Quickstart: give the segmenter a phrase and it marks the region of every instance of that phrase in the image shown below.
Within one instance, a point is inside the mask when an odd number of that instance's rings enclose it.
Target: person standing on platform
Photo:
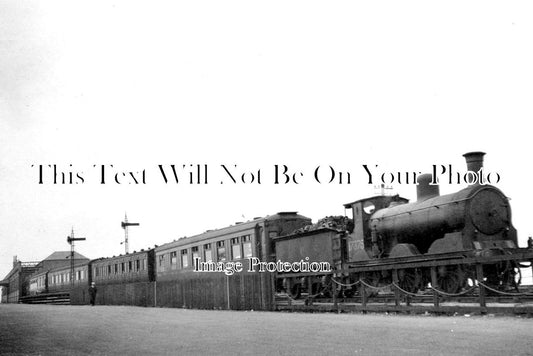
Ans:
[[[97,289],[95,285],[95,282],[92,282],[90,287],[89,288],[90,303],[92,307],[93,305],[94,307],[96,298],[97,290]]]

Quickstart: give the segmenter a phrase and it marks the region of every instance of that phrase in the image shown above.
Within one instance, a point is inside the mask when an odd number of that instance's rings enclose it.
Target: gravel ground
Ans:
[[[442,316],[416,316],[373,314],[314,314],[193,310],[112,306],[94,306],[10,305],[0,304],[0,354],[61,355],[180,355],[211,354],[298,355],[350,354],[367,355],[533,355],[533,319],[513,317],[467,316],[446,317]]]

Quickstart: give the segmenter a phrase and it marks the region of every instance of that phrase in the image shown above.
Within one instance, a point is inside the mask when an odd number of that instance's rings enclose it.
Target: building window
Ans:
[[[226,256],[225,241],[218,241],[217,244],[217,251],[218,261],[226,261]]]
[[[249,235],[247,235],[242,237],[243,255],[245,258],[252,257],[252,249],[251,236]]]
[[[241,250],[241,246],[238,237],[231,239],[232,251],[232,256],[234,260],[243,258],[242,257]]]
[[[147,268],[146,263],[146,259],[143,259],[142,262],[142,270],[146,270]]]
[[[140,269],[140,260],[136,260],[135,262],[136,266],[136,271],[139,271]]]
[[[188,253],[186,249],[184,250],[182,250],[181,253],[182,268],[187,268],[188,266]]]
[[[121,273],[124,273],[125,271],[125,264],[123,261],[121,264]]]
[[[211,244],[209,243],[204,245],[204,258],[206,262],[212,261],[212,257]]]
[[[131,260],[129,261],[128,262],[128,272],[131,272],[133,270],[132,265],[133,262]]]

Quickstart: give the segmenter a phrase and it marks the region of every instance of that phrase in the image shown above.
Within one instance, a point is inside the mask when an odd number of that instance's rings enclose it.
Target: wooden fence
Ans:
[[[145,282],[114,284],[103,284],[97,285],[97,290],[96,305],[124,305],[168,307],[203,309],[259,310],[271,310],[273,306],[273,301],[270,275],[262,273],[237,273],[231,276],[227,276],[223,273],[211,274],[202,276],[198,274],[187,276],[181,276],[179,280],[172,280],[153,282]],[[71,304],[76,305],[89,304],[88,287],[76,287],[71,292]]]

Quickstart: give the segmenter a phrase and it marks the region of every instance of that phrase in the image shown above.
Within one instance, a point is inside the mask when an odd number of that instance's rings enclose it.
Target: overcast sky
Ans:
[[[502,176],[497,186],[512,199],[513,216],[522,246],[533,229],[530,214],[532,197],[531,134],[529,126],[533,113],[533,28],[530,2],[452,1],[438,3],[423,1],[336,2],[312,1],[78,1],[1,1],[0,10],[0,279],[10,271],[14,254],[24,261],[40,261],[54,251],[70,249],[66,241],[71,229],[88,240],[78,243],[76,250],[90,258],[123,254],[121,222],[126,214],[141,226],[130,229],[130,250],[137,250],[279,211],[297,211],[315,221],[325,216],[344,214],[343,204],[375,194],[362,165],[367,164],[376,172],[429,171],[432,164],[451,164],[455,171],[465,171],[463,153],[477,149],[486,152],[485,168]],[[208,164],[208,184],[164,183],[157,165]],[[351,183],[318,184],[312,177],[317,165],[351,173]],[[297,184],[274,184],[275,165],[286,165],[292,173],[301,172]],[[74,184],[53,184],[53,171],[46,165],[55,165],[69,181],[71,171]],[[415,185],[393,184],[395,191],[414,200]],[[246,183],[233,183],[221,166],[225,164],[238,180],[244,172]],[[464,187],[455,183],[441,187],[442,194]],[[106,165],[106,184],[100,184],[101,164]],[[43,184],[39,184],[39,165],[44,165]],[[114,174],[118,172],[121,184],[114,183]],[[261,184],[257,184],[257,170],[261,171]]]

